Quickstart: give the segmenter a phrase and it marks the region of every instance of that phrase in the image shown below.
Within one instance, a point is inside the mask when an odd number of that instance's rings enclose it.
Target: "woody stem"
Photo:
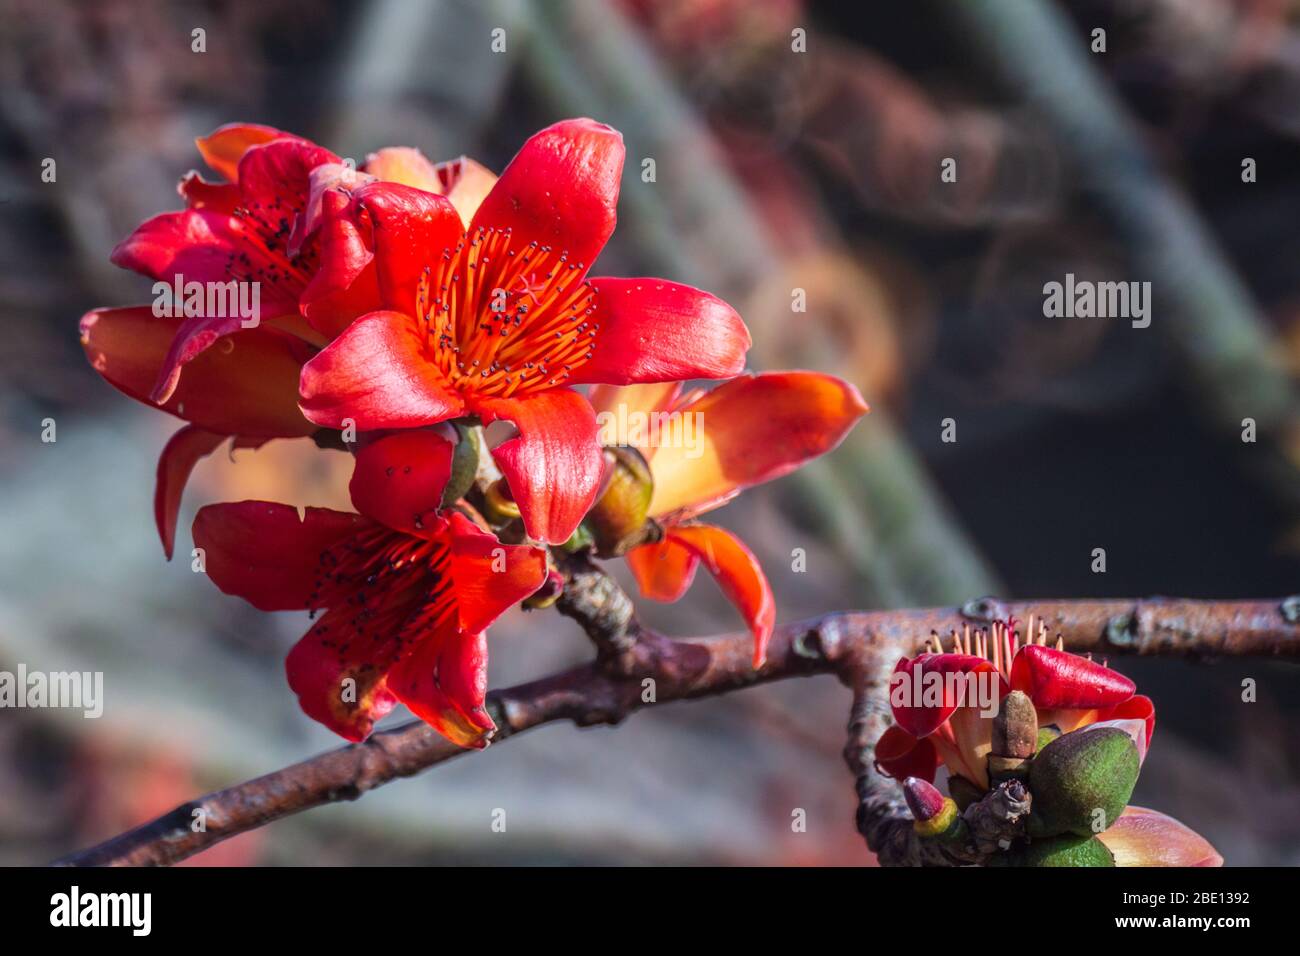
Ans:
[[[542,724],[568,719],[580,726],[615,723],[651,704],[723,694],[764,682],[834,672],[856,692],[847,756],[859,784],[860,819],[869,818],[871,839],[884,859],[904,811],[891,788],[872,776],[870,750],[888,722],[882,677],[891,659],[919,651],[930,634],[996,619],[1037,617],[1074,652],[1201,659],[1230,656],[1295,657],[1300,655],[1300,597],[1259,601],[1195,601],[1175,599],[1000,602],[986,599],[955,608],[833,613],[776,629],[770,642],[767,663],[758,672],[751,667],[752,637],[747,633],[674,640],[631,624],[629,600],[593,565],[570,578],[565,613],[580,621],[597,642],[636,637],[623,651],[618,671],[592,663],[487,696],[501,742]],[[165,865],[178,862],[230,837],[306,809],[361,796],[364,792],[467,753],[419,721],[375,734],[364,743],[337,749],[263,776],[189,801],[155,820],[57,862],[66,865]],[[628,615],[611,613],[614,605],[627,607]]]

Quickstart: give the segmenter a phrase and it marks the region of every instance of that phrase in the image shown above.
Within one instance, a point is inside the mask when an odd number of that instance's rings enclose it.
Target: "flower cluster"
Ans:
[[[1036,866],[1219,866],[1223,860],[1206,840],[1176,820],[1152,810],[1128,805],[1154,731],[1156,710],[1150,698],[1137,694],[1134,682],[1103,664],[1049,645],[1045,623],[1031,618],[1023,644],[1014,619],[994,624],[990,630],[951,635],[952,651],[945,652],[936,634],[927,653],[898,660],[891,682],[891,707],[895,722],[882,736],[876,747],[876,769],[901,781],[920,837],[946,847],[959,859],[970,859],[971,847],[980,844],[979,828],[995,831],[983,857],[989,863]],[[948,798],[933,786],[940,765],[947,771]]]
[[[836,446],[867,407],[851,384],[803,370],[743,375],[750,336],[737,311],[716,296],[666,279],[598,277],[590,269],[613,232],[625,151],[619,132],[589,119],[559,122],[531,137],[499,177],[467,157],[436,165],[412,148],[382,148],[359,168],[308,140],[261,125],[231,125],[197,141],[218,182],[190,173],[179,185],[185,208],[145,221],[113,251],[113,262],[155,280],[153,304],[94,310],[81,319],[82,344],[95,369],[122,393],[185,421],[160,454],[154,515],[167,557],[173,550],[181,497],[195,463],[224,444],[254,448],[274,439],[306,439],[356,456],[349,489],[355,513],[253,500],[204,506],[192,532],[206,572],[218,587],[265,610],[310,609],[314,624],[287,657],[288,680],[305,712],[349,740],[362,740],[398,701],[462,747],[484,747],[495,726],[485,707],[487,627],[511,605],[544,605],[561,587],[552,548],[626,558],[645,595],[670,602],[684,594],[701,562],[741,612],[753,633],[758,666],[776,614],[770,588],[755,558],[738,537],[695,519],[752,485],[780,476]],[[512,433],[490,448],[485,427],[508,422]],[[633,430],[605,428],[600,419],[644,422]],[[722,380],[711,390],[686,385],[697,380]]]

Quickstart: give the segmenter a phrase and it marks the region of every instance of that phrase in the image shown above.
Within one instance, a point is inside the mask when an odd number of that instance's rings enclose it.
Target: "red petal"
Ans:
[[[974,655],[956,654],[934,654],[926,653],[911,659],[902,658],[898,661],[890,685],[890,697],[891,709],[896,722],[915,737],[924,738],[938,730],[952,715],[961,703],[951,682],[945,676],[952,673],[969,673],[985,669],[993,670],[993,665],[983,658]],[[938,693],[940,702],[937,706],[927,703],[926,687],[936,687],[928,692],[930,696]],[[927,673],[935,673],[945,678],[941,686],[925,679]]]
[[[1155,723],[1155,711],[1152,699],[1145,695],[1135,695],[1129,699],[1101,712],[1097,717],[1097,722],[1112,720],[1131,719],[1137,719],[1145,722],[1146,730],[1146,742],[1148,746],[1153,735]]]
[[[457,511],[448,515],[448,531],[451,554],[451,575],[454,580],[459,624],[462,631],[472,633],[483,631],[510,607],[533,594],[547,579],[546,550],[532,546],[503,544],[492,534],[482,530]]]
[[[638,278],[594,278],[589,281],[597,291],[596,314],[599,325],[592,358],[576,369],[570,382],[621,384],[664,382],[698,378],[726,378],[742,373],[751,338],[737,311],[721,299],[691,287],[658,279]]]
[[[801,370],[744,376],[722,384],[692,402],[673,409],[684,425],[697,421],[696,442],[662,442],[650,459],[655,485],[650,513],[658,518],[670,515],[692,516],[717,506],[745,488],[781,477],[814,458],[835,449],[868,408],[855,387],[835,377]]]
[[[933,784],[939,763],[939,756],[931,740],[927,738],[917,739],[897,725],[891,725],[880,738],[875,749],[875,768],[883,774],[901,780],[910,777],[917,777]]]
[[[450,476],[454,447],[449,441],[433,431],[414,430],[395,433],[370,443],[358,452],[349,488],[353,504],[362,514],[389,527],[419,536],[429,536],[439,529],[438,513],[444,488]]]
[[[213,433],[188,424],[176,432],[163,449],[157,467],[154,509],[156,524],[166,557],[169,561],[173,555],[175,532],[184,488],[197,461],[214,451],[229,435]]]
[[[357,190],[353,198],[353,208],[363,212],[372,225],[379,288],[384,306],[401,311],[415,310],[419,283],[426,268],[436,263],[445,250],[454,250],[465,233],[456,208],[444,197],[395,183],[377,182]]]
[[[318,231],[319,267],[300,297],[300,308],[309,323],[329,340],[338,336],[358,317],[381,307],[380,297],[373,252],[352,218],[350,196],[335,189],[322,198],[321,223]]]
[[[1218,867],[1223,865],[1223,858],[1207,840],[1174,818],[1150,809],[1130,805],[1113,825],[1097,836],[1114,854],[1116,867]]]
[[[311,434],[317,428],[298,411],[298,382],[301,366],[314,351],[300,340],[269,327],[239,331],[225,338],[220,347],[208,350],[191,362],[173,394],[161,405],[147,398],[178,324],[178,319],[155,316],[149,306],[89,311],[81,320],[81,341],[90,363],[108,382],[132,398],[174,414],[208,431],[262,437],[297,437]]]
[[[199,510],[192,529],[195,546],[203,549],[207,574],[223,592],[242,597],[263,611],[306,609],[318,582],[321,553],[371,524],[360,515],[308,507],[301,519],[296,508],[284,504],[261,501],[245,501],[205,506]]]
[[[516,248],[533,241],[567,252],[571,261],[590,267],[614,230],[618,195],[625,151],[620,133],[588,118],[558,122],[529,138],[474,214],[469,233],[480,227],[513,230]]]
[[[603,459],[597,436],[596,417],[585,397],[569,389],[557,389],[516,398],[476,398],[474,408],[487,424],[498,419],[513,421],[520,434],[493,449],[494,459],[507,480],[529,536],[535,540],[560,545],[570,537],[594,501],[602,477]]]
[[[355,608],[345,607],[328,611],[291,650],[285,664],[288,683],[298,697],[300,706],[306,714],[352,742],[362,741],[371,733],[374,723],[390,712],[398,700],[388,688],[386,678],[401,651],[402,643],[392,634],[362,633],[356,626],[359,619]]]
[[[206,181],[196,172],[191,172],[181,179],[178,190],[189,209],[204,209],[229,215],[239,206],[241,199],[238,186],[230,183],[211,183]]]
[[[762,666],[775,618],[775,604],[769,584],[755,556],[738,538],[724,529],[707,525],[670,526],[666,534],[672,541],[693,551],[702,561],[733,605],[741,612],[755,637],[754,668]]]
[[[238,176],[238,163],[250,147],[281,138],[296,138],[275,128],[257,124],[226,124],[205,137],[200,137],[195,140],[198,150],[209,167],[229,181],[234,182]]]
[[[659,542],[643,545],[633,549],[626,554],[627,563],[637,581],[642,594],[648,599],[672,603],[679,599],[690,587],[699,561],[697,554],[682,544],[675,543],[671,538],[666,537]]]
[[[484,708],[487,678],[487,650],[485,633],[465,633],[447,621],[440,624],[417,644],[414,650],[392,669],[388,677],[388,687],[418,717],[428,723],[444,736],[461,746],[481,748],[487,744],[486,735],[496,727]]]
[[[1013,661],[1011,672],[1011,688],[1027,693],[1038,709],[1078,708],[1101,708],[1113,706],[1129,699],[1135,692],[1135,684],[1125,676],[1083,657],[1042,645],[1029,645],[1022,648]]]
[[[403,313],[380,310],[361,317],[303,368],[300,383],[300,410],[310,420],[325,427],[344,428],[350,423],[362,431],[417,427],[457,417],[465,411],[462,398],[445,383],[434,365],[425,360],[423,336],[414,319]]]

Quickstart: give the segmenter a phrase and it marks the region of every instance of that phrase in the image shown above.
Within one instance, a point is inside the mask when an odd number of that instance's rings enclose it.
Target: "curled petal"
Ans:
[[[424,339],[414,319],[403,313],[380,310],[361,317],[303,367],[300,383],[300,407],[305,417],[323,427],[344,428],[350,424],[361,431],[419,427],[457,417],[465,411],[461,397],[446,385],[436,367],[424,359]]]
[[[557,123],[531,136],[501,175],[475,213],[469,232],[479,227],[511,230],[519,246],[535,241],[568,253],[569,261],[581,263],[584,268],[591,266],[615,228],[617,201],[625,153],[621,133],[591,119],[573,119]]]
[[[389,527],[418,536],[428,536],[440,530],[438,515],[442,496],[451,472],[454,447],[446,438],[430,430],[410,430],[389,435],[368,444],[358,452],[349,488],[353,504],[360,513]]]
[[[1114,855],[1116,867],[1218,867],[1223,865],[1223,858],[1206,839],[1174,818],[1150,809],[1129,805],[1113,825],[1097,836]]]
[[[272,328],[242,330],[227,336],[217,348],[209,349],[189,363],[186,374],[166,401],[158,403],[148,397],[178,325],[178,319],[155,315],[149,306],[89,311],[81,320],[81,341],[90,363],[108,382],[128,396],[178,416],[208,431],[267,438],[308,436],[317,428],[298,411],[298,381],[301,367],[315,351],[301,340]]]
[[[380,308],[381,302],[373,252],[351,215],[351,197],[334,189],[323,196],[318,230],[319,266],[300,297],[300,311],[309,324],[328,341],[337,337],[358,317]]]
[[[263,611],[307,609],[318,583],[322,554],[329,548],[373,524],[359,515],[310,506],[300,518],[298,509],[288,505],[262,501],[247,501],[203,506],[199,511],[192,526],[195,546],[202,549],[206,573],[223,592],[241,597]]]
[[[575,370],[572,383],[632,384],[676,381],[697,378],[725,378],[737,375],[744,370],[745,355],[751,343],[749,332],[733,307],[713,295],[682,284],[652,278],[594,278],[589,281],[597,291],[596,306],[599,328],[592,357]]]
[[[636,547],[627,553],[626,558],[629,567],[637,581],[641,592],[648,599],[670,603],[679,599],[690,587],[700,558],[693,550],[666,537],[661,541]]]
[[[765,659],[767,644],[774,626],[775,605],[770,586],[755,556],[738,538],[724,529],[707,525],[671,526],[665,534],[671,541],[694,552],[715,579],[732,604],[739,610],[749,626],[755,641],[753,664],[755,668],[762,666]]]
[[[174,434],[161,453],[157,468],[154,506],[156,524],[166,557],[169,561],[173,554],[175,533],[183,491],[195,464],[231,436],[207,431],[192,425],[187,425]]]
[[[809,461],[836,448],[868,408],[855,387],[833,376],[803,370],[744,376],[725,383],[673,411],[681,417],[681,434],[694,440],[660,441],[650,460],[656,486],[649,513],[657,517],[672,515],[692,516],[711,509],[744,489],[785,475]]]
[[[533,594],[548,579],[546,552],[534,546],[502,544],[492,533],[481,530],[462,514],[452,511],[448,516],[447,532],[451,551],[451,575],[455,583],[458,621],[461,630],[468,633],[482,632],[507,609]]]
[[[1143,721],[1145,728],[1145,745],[1149,746],[1155,728],[1155,711],[1154,704],[1151,698],[1145,695],[1135,695],[1127,700],[1100,712],[1097,717],[1097,721],[1105,721],[1127,719],[1134,719]]]
[[[910,777],[916,777],[933,784],[939,763],[939,758],[932,741],[928,738],[918,739],[896,725],[891,725],[880,738],[875,747],[875,767],[882,774],[900,780]]]
[[[488,734],[496,728],[485,708],[487,654],[486,635],[482,633],[466,633],[450,622],[441,622],[425,637],[418,642],[414,650],[400,661],[388,675],[388,687],[416,716],[428,723],[444,736],[463,747],[481,748],[486,746]]]
[[[257,124],[243,124],[237,123],[224,125],[207,136],[194,140],[201,155],[210,168],[231,183],[238,179],[238,164],[249,148],[281,138],[298,139],[273,127]]]
[[[921,738],[929,736],[945,723],[963,701],[959,699],[957,683],[949,679],[949,675],[973,673],[982,670],[993,670],[993,666],[982,657],[962,654],[922,654],[914,658],[899,658],[890,683],[890,702],[895,721],[912,735]]]
[[[238,186],[230,183],[213,183],[205,181],[198,173],[193,171],[183,177],[177,188],[188,209],[205,209],[231,215],[242,201]]]
[[[496,447],[492,454],[508,483],[530,538],[558,546],[571,536],[594,501],[603,474],[603,458],[597,438],[595,415],[585,397],[569,389],[557,389],[514,398],[479,398],[474,405],[485,425],[500,418],[514,422],[520,434]]]
[[[1012,664],[1011,688],[1027,693],[1038,709],[1064,709],[1107,708],[1126,701],[1134,695],[1136,686],[1130,679],[1098,663],[1068,652],[1040,645],[1027,645],[1018,652]]]

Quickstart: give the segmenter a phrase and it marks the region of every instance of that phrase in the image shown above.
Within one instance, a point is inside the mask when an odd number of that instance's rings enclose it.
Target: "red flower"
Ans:
[[[373,269],[362,269],[343,287],[318,281],[322,229],[333,227],[323,197],[379,179],[391,179],[443,194],[468,216],[496,177],[468,158],[435,166],[414,149],[388,148],[370,156],[362,172],[352,172],[332,153],[301,138],[264,126],[236,123],[196,141],[204,160],[228,182],[210,183],[191,172],[179,186],[188,208],[155,216],[136,229],[113,253],[114,262],[172,286],[178,274],[184,282],[259,282],[257,326],[244,328],[245,318],[228,307],[218,314],[173,315],[148,306],[92,310],[81,321],[81,341],[93,366],[115,387],[137,400],[166,411],[190,423],[170,440],[159,461],[154,511],[166,554],[170,559],[181,493],[195,463],[233,435],[237,446],[256,446],[270,439],[308,436],[319,428],[298,410],[298,384],[302,365],[352,319],[380,305]],[[339,255],[338,244],[329,244],[330,254]]]
[[[558,544],[569,538],[596,496],[603,462],[592,408],[570,385],[599,382],[617,384],[731,376],[742,370],[749,334],[732,307],[705,292],[659,279],[587,278],[587,272],[613,231],[624,149],[618,132],[586,119],[560,122],[529,139],[478,208],[467,230],[448,199],[398,185],[375,183],[326,200],[330,222],[325,268],[333,272],[322,284],[347,287],[371,261],[346,251],[372,247],[383,309],[360,318],[302,370],[301,409],[315,423],[336,429],[351,421],[360,430],[416,427],[467,415],[513,421],[520,433],[493,451],[532,539]]]
[[[725,504],[744,489],[786,475],[809,460],[834,449],[868,408],[855,387],[832,376],[800,370],[738,377],[709,391],[697,390],[682,396],[680,383],[618,387],[593,386],[591,403],[614,430],[607,443],[633,445],[645,456],[655,483],[648,513],[664,528],[663,540],[632,549],[626,557],[644,595],[655,600],[674,602],[688,590],[701,560],[745,618],[755,636],[755,666],[761,666],[776,613],[770,587],[754,555],[736,536],[721,528],[692,521],[697,516]]]
[[[420,430],[393,434],[366,445],[358,454],[350,491],[360,515],[308,507],[303,517],[290,505],[258,501],[211,505],[200,509],[192,529],[196,546],[203,549],[207,573],[220,589],[267,611],[305,609],[323,613],[287,657],[288,678],[305,712],[349,740],[360,741],[399,700],[452,741],[467,747],[483,747],[494,725],[484,708],[487,654],[485,630],[500,614],[535,591],[547,577],[545,551],[530,546],[504,545],[460,512],[437,510],[451,470],[453,445],[434,431]]]
[[[995,623],[992,635],[953,637],[954,653],[926,653],[897,661],[891,693],[891,706],[895,721],[877,744],[877,766],[883,773],[901,779],[913,775],[932,782],[939,763],[980,786],[988,787],[987,756],[991,747],[992,716],[956,692],[956,685],[943,677],[958,673],[974,678],[986,673],[995,681],[998,700],[1012,690],[1024,691],[1035,705],[1040,726],[1056,725],[1063,734],[1102,721],[1118,722],[1137,736],[1140,755],[1144,756],[1154,729],[1155,715],[1151,698],[1135,694],[1136,687],[1130,679],[1088,658],[1047,646],[1045,629],[1040,623],[1038,635],[1022,646],[1013,621],[1007,626]],[[933,695],[916,696],[927,674],[936,676]]]

